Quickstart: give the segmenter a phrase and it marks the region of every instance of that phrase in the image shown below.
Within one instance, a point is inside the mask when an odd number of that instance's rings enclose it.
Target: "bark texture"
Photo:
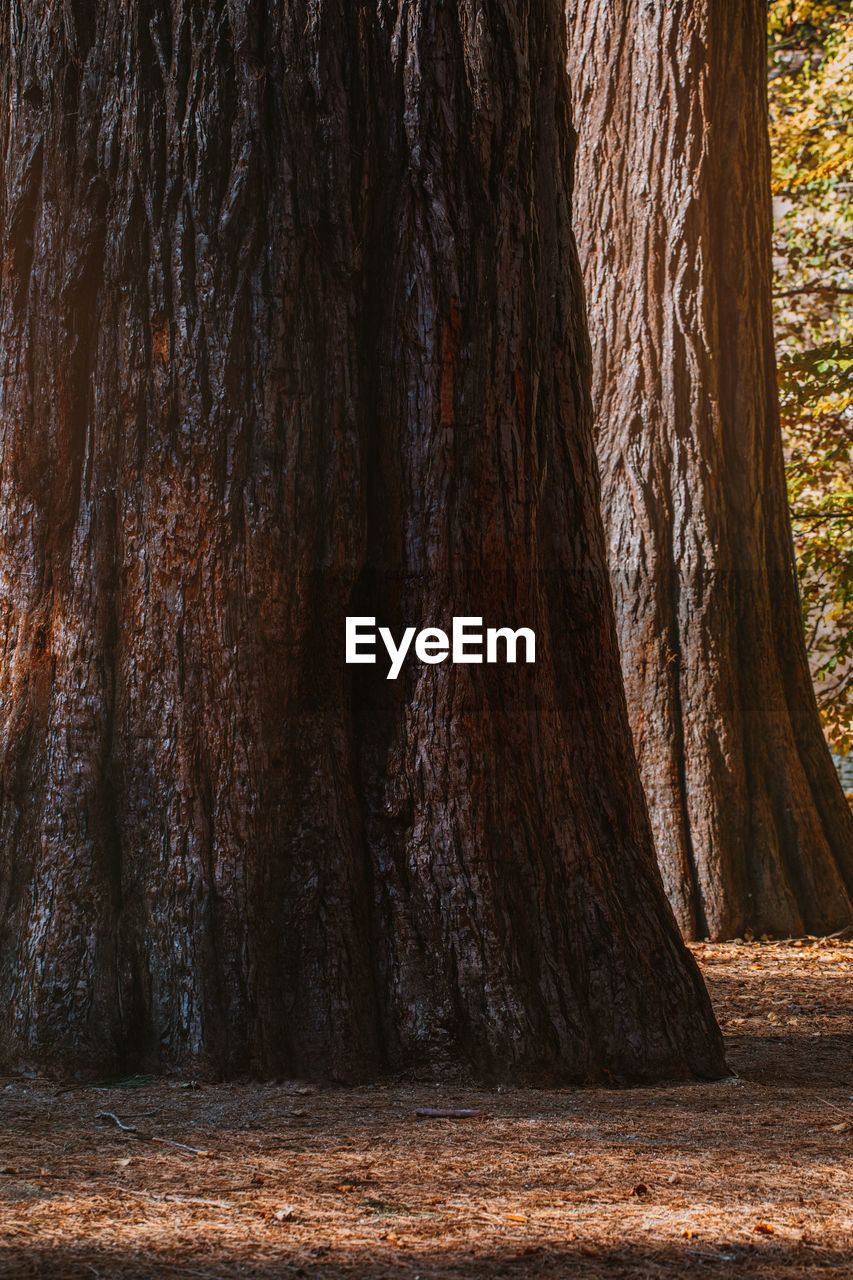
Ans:
[[[595,475],[580,274],[570,228],[571,129],[559,6],[352,0],[14,2],[1,17],[3,115],[0,544],[3,661],[0,676],[0,1041],[4,1061],[106,1069],[132,1063],[215,1072],[293,1072],[349,1078],[436,1061],[465,1063],[484,1075],[548,1080],[720,1071],[721,1043],[699,975],[681,942],[657,873],[621,687]],[[444,625],[458,613],[537,629],[535,667],[408,666],[395,683],[380,668],[344,667],[344,616],[373,614],[381,625]]]
[[[686,936],[731,937],[745,932],[821,933],[846,925],[853,915],[853,823],[822,735],[804,649],[789,529],[777,404],[771,308],[771,199],[765,93],[766,5],[760,0],[637,5],[621,0],[568,3],[569,63],[580,136],[576,182],[575,224],[585,276],[593,351],[593,388],[604,514],[629,712],[667,893]]]

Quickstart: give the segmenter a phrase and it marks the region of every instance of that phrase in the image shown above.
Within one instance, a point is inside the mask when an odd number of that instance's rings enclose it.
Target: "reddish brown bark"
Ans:
[[[3,601],[0,1042],[6,1063],[304,1072],[352,1078],[382,1069],[460,1062],[487,1076],[578,1079],[720,1071],[721,1043],[698,972],[683,947],[657,875],[619,678],[589,421],[587,343],[569,209],[570,125],[558,12],[431,3],[196,4],[111,2],[97,6],[17,4],[3,17],[2,528]],[[344,667],[344,617],[367,613],[387,625],[444,625],[458,613],[537,629],[536,666],[408,666],[394,683],[377,667]]]
[[[633,731],[667,892],[686,936],[822,932],[850,923],[853,891],[853,824],[821,733],[805,655],[793,567],[777,403],[771,312],[771,205],[765,93],[765,6],[760,0],[636,6],[617,0],[568,5],[570,63],[580,135],[575,216],[589,304],[598,454],[622,659]]]

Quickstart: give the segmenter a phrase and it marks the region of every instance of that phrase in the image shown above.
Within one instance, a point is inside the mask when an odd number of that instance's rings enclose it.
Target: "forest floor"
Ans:
[[[814,941],[695,946],[725,1034],[733,1077],[717,1082],[630,1089],[496,1090],[398,1082],[356,1089],[316,1088],[298,1084],[206,1086],[138,1078],[121,1086],[67,1087],[39,1078],[0,1079],[0,1277],[102,1277],[224,1280],[305,1277],[315,1280],[476,1280],[480,1278],[735,1276],[776,1280],[853,1275],[853,945]],[[421,1108],[475,1108],[482,1116],[461,1120],[416,1117]],[[138,1131],[125,1132],[104,1111]]]

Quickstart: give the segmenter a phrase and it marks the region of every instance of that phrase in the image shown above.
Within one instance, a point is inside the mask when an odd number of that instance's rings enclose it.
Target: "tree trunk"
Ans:
[[[486,1076],[551,1080],[721,1071],[721,1043],[698,972],[682,945],[657,874],[619,677],[588,409],[588,352],[569,206],[571,130],[559,15],[408,0],[397,7],[330,0],[267,6],[249,0],[45,5],[22,0],[3,17],[2,504],[2,1053],[6,1063],[362,1077],[381,1069],[461,1063]],[[395,682],[378,666],[344,666],[345,617],[373,614],[380,625],[446,626],[459,613],[537,630],[535,666],[408,665]]]
[[[802,637],[787,508],[776,389],[771,309],[771,203],[765,93],[765,5],[761,1],[640,6],[621,0],[568,4],[569,61],[580,134],[574,213],[589,304],[598,454],[621,654],[632,726],[667,892],[686,936],[821,933],[850,923],[853,891],[853,824],[821,733]]]

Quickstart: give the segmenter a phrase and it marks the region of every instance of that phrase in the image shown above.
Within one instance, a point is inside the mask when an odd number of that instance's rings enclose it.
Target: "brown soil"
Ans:
[[[68,1088],[37,1078],[0,1081],[3,1128],[0,1156],[0,1275],[12,1277],[283,1277],[457,1280],[480,1277],[644,1276],[847,1277],[853,1275],[853,944],[814,942],[696,945],[725,1034],[734,1077],[719,1082],[614,1090],[504,1091],[425,1082],[394,1083],[346,1090],[285,1084],[194,1087],[185,1081],[125,1082],[124,1087]],[[478,1108],[482,1117],[460,1120],[415,1117],[419,1107]],[[96,1116],[111,1111],[136,1135]]]

